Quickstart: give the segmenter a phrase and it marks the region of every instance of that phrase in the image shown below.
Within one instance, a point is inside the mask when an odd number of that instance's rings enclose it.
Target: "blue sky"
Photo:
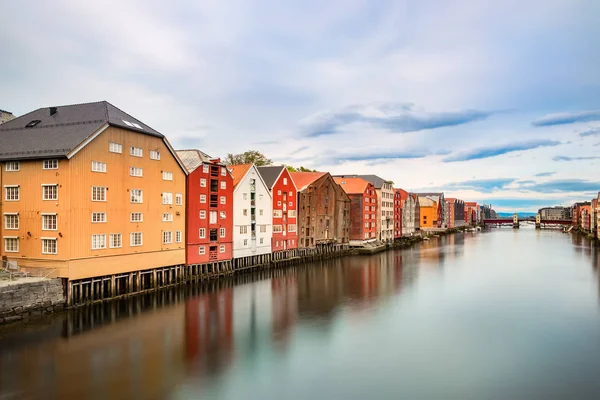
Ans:
[[[408,190],[445,189],[450,196],[492,203],[499,211],[530,211],[545,205],[567,204],[593,197],[600,188],[599,168],[600,132],[600,2],[571,0],[519,1],[311,1],[296,2],[252,0],[163,2],[154,0],[87,2],[58,0],[51,3],[26,0],[4,4],[0,49],[0,107],[20,115],[38,107],[102,100],[108,100],[167,135],[177,148],[197,147],[215,156],[257,148],[275,161],[339,173],[375,173]]]

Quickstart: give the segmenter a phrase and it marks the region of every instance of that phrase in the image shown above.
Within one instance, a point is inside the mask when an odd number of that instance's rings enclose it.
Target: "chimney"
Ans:
[[[57,107],[50,107],[49,110],[50,112],[50,116],[52,116],[56,114],[57,112]]]

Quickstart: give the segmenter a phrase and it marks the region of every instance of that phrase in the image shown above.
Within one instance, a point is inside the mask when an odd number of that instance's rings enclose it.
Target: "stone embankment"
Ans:
[[[0,282],[0,324],[23,320],[64,309],[65,305],[65,297],[63,287],[60,279],[30,278],[22,278],[14,281],[4,281]]]

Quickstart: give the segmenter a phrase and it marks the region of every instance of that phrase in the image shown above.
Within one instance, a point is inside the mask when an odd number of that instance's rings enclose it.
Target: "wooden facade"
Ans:
[[[402,208],[403,202],[401,189],[394,189],[394,197],[393,201],[394,207],[394,239],[398,239],[402,237]]]
[[[357,246],[376,241],[378,234],[378,197],[375,188],[373,184],[361,178],[334,178],[336,183],[343,189],[350,199],[350,225],[349,242],[351,246]]]

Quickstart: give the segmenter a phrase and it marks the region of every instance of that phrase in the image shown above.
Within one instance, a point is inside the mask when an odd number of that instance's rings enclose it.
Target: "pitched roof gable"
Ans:
[[[326,174],[326,172],[290,172],[290,175],[294,182],[298,191],[302,191],[311,184]]]
[[[225,164],[221,162],[214,162],[215,158],[199,150],[195,149],[188,149],[186,150],[177,150],[176,152],[182,162],[185,166],[189,173],[191,173],[204,163],[211,163],[216,165],[225,166]]]
[[[256,168],[269,189],[272,189],[274,185],[285,168],[284,166],[261,166]]]
[[[241,182],[253,165],[254,164],[238,164],[236,165],[229,165],[228,168],[229,172],[232,174],[233,180],[233,184],[234,188]]]
[[[341,186],[344,191],[348,194],[364,194],[365,191],[370,183],[366,180],[362,178],[348,178],[334,177],[334,181]]]

